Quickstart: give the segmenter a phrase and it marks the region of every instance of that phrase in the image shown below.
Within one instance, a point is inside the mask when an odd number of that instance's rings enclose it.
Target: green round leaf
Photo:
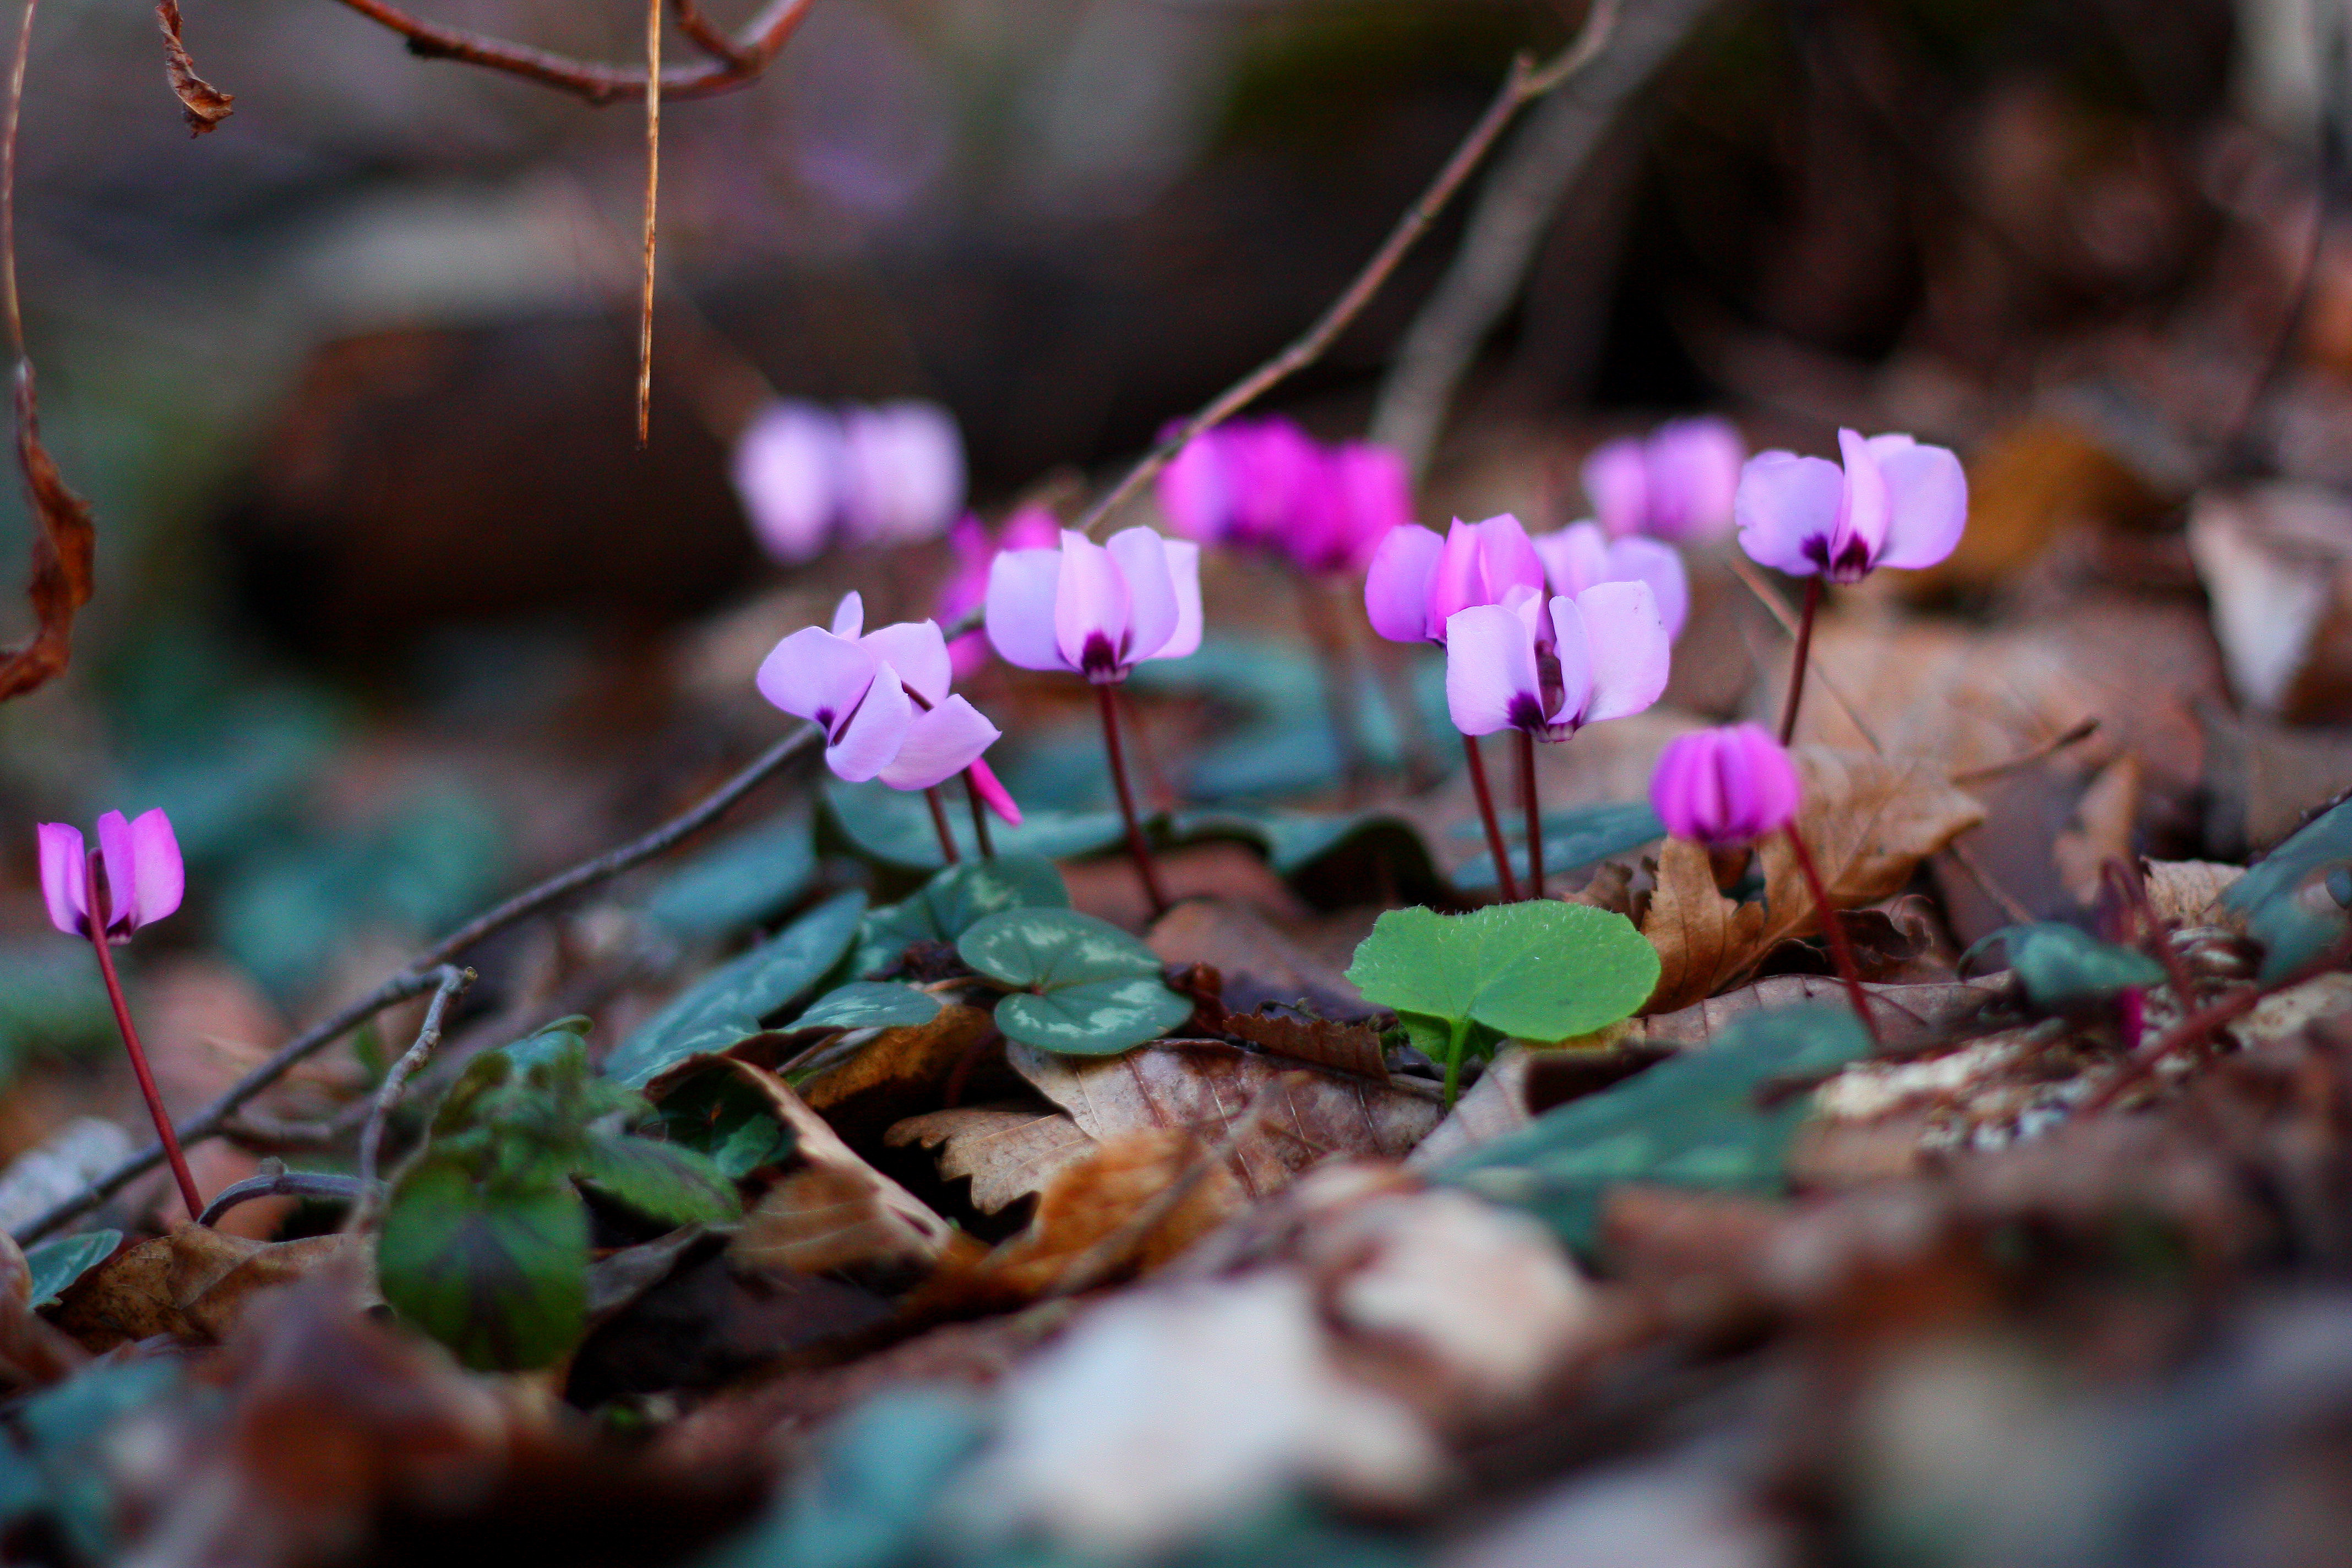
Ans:
[[[908,985],[886,983],[856,982],[825,994],[794,1021],[794,1028],[836,1028],[845,1030],[873,1027],[911,1026],[926,1024],[937,1016],[943,1005],[937,997]]]
[[[1465,915],[1441,915],[1421,908],[1387,911],[1358,950],[1347,975],[1370,1003],[1448,1021],[1469,1019],[1517,1038],[1550,1043],[1586,1034],[1628,1016],[1647,1000],[1661,973],[1656,950],[1628,921],[1614,912],[1555,901],[1531,901],[1481,909]]]
[[[1051,861],[1037,857],[1004,855],[990,860],[968,863],[941,871],[912,895],[898,903],[869,911],[861,928],[850,967],[853,973],[866,974],[896,963],[909,944],[918,942],[954,942],[979,919],[1013,908],[1067,908],[1069,900],[1062,876]]]
[[[391,1196],[378,1246],[378,1269],[383,1296],[399,1313],[449,1348],[466,1365],[479,1370],[519,1371],[549,1365],[567,1352],[583,1332],[589,1235],[584,1207],[567,1178],[481,1184],[456,1162],[430,1158],[403,1177]]]
[[[1156,980],[1162,970],[1159,958],[1134,936],[1097,918],[1066,910],[1016,910],[986,918],[967,930],[958,942],[959,954],[977,972],[1011,986],[1045,990],[1097,981],[1149,976]]]
[[[1156,975],[1089,982],[1052,990],[1041,994],[1016,993],[999,1001],[994,1016],[997,1026],[1008,1039],[1049,1051],[1071,1055],[1114,1055],[1161,1037],[1191,1016],[1192,1001],[1170,990]]]

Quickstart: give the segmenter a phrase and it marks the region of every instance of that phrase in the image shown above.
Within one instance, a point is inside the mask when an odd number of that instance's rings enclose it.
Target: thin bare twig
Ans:
[[[356,1204],[364,1191],[357,1177],[336,1173],[289,1171],[279,1161],[265,1161],[263,1173],[224,1187],[205,1207],[197,1223],[211,1227],[225,1214],[246,1202],[267,1197],[289,1196],[344,1201]]]
[[[648,443],[657,228],[663,0],[646,0],[646,163],[644,205],[639,371],[636,405],[638,446],[642,448]]]
[[[391,1066],[371,1105],[358,1142],[356,1170],[364,1194],[348,1229],[362,1230],[372,1221],[378,1201],[376,1186],[381,1142],[391,1115],[397,1106],[411,1078],[425,1066],[440,1041],[446,1010],[478,978],[474,970],[445,964],[438,973],[437,987],[412,1047]]]
[[[1728,564],[1751,594],[1793,639],[1799,636],[1801,621],[1776,589],[1745,556],[1736,553],[1728,556]],[[1863,716],[1859,705],[1825,666],[1813,666],[1811,674],[1845,712],[1848,719],[1874,752],[1884,755],[1886,748]]]
[[[735,39],[704,16],[695,0],[675,0],[674,13],[680,32],[699,47],[718,59],[732,64],[740,64],[744,58],[742,50]]]
[[[636,99],[646,91],[646,73],[639,68],[591,62],[428,21],[383,0],[341,0],[342,4],[407,38],[410,52],[422,57],[452,59],[501,71],[577,95],[596,106]],[[672,99],[710,96],[736,89],[756,79],[772,61],[805,16],[812,0],[772,0],[720,53],[688,27],[688,35],[719,58],[710,62],[665,70],[660,76],[660,92]]]
[[[821,732],[807,724],[778,742],[698,805],[638,838],[547,879],[467,922],[369,994],[289,1042],[194,1117],[175,1125],[184,1146],[218,1136],[236,1111],[298,1064],[390,1006],[438,987],[442,966],[485,938],[657,856],[712,823],[772,774],[810,749]],[[20,1244],[37,1239],[83,1214],[161,1162],[161,1147],[152,1144],[95,1180],[83,1193],[57,1204],[14,1232]]]
[[[1524,106],[1567,82],[1601,55],[1613,29],[1617,0],[1596,0],[1573,43],[1551,62],[1539,68],[1525,54],[1515,58],[1503,87],[1487,110],[1361,270],[1305,332],[1200,410],[1143,458],[1073,526],[1087,533],[1145,485],[1192,439],[1242,410],[1282,381],[1315,362],[1369,304]]]
[[[2029,751],[2001,762],[1954,773],[1950,781],[1957,786],[1965,788],[1978,784],[1993,782],[2033,765],[2091,737],[2100,728],[2100,721],[2093,717],[2084,719]]]

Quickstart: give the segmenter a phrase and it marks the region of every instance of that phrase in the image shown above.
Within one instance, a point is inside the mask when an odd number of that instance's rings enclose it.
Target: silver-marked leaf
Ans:
[[[1192,1001],[1168,989],[1156,975],[1095,981],[1049,989],[1042,994],[1016,993],[998,1002],[995,1022],[1006,1038],[1049,1051],[1070,1055],[1114,1055],[1162,1036],[1183,1022],[1192,1012]]]
[[[957,945],[960,953],[975,971],[1017,990],[996,1005],[996,1023],[1008,1038],[1064,1054],[1112,1055],[1165,1033],[1190,1016],[1192,1003],[1162,984],[1160,960],[1139,940],[1106,921],[1067,910],[1018,910],[990,917],[968,930]]]
[[[795,1029],[833,1028],[846,1030],[877,1027],[916,1026],[929,1023],[940,1011],[942,1003],[935,996],[908,985],[890,983],[854,982],[824,994],[794,1021]]]

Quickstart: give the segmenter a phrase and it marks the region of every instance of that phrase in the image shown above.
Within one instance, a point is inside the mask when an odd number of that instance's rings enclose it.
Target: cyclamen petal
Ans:
[[[1662,752],[1652,781],[1651,802],[1670,833],[1676,837],[1720,847],[1748,844],[1792,822],[1801,805],[1801,788],[1791,758],[1759,725],[1745,723],[1696,731],[1675,739]]]
[[[136,857],[128,819],[120,810],[102,814],[96,824],[100,863],[104,871],[107,893],[106,928],[110,934],[118,931],[128,937],[136,915]]]
[[[1538,607],[1547,624],[1537,634],[1548,633],[1551,654],[1559,670],[1559,691],[1541,710],[1544,730],[1565,724],[1571,731],[1584,721],[1592,698],[1597,658],[1591,647],[1591,633],[1576,600],[1556,595]],[[1542,730],[1537,731],[1545,739],[1553,738]]]
[[[1446,621],[1446,692],[1449,712],[1456,730],[1465,735],[1484,735],[1514,726],[1516,710],[1525,704],[1540,704],[1534,643],[1526,622],[1512,608],[1485,605],[1458,611]]]
[[[1612,536],[1621,536],[1641,531],[1650,516],[1648,464],[1642,440],[1629,437],[1609,441],[1595,448],[1587,458],[1580,470],[1581,484],[1600,526]]]
[[[1888,498],[1888,521],[1885,542],[1876,563],[1891,567],[1916,569],[1936,565],[1950,556],[1964,533],[1968,513],[1968,489],[1964,472],[1957,456],[1947,448],[1919,444],[1907,436],[1874,437],[1868,444],[1885,483]]]
[[[1019,826],[1024,818],[1017,804],[983,759],[975,759],[967,771],[971,784],[987,808],[1010,826]]]
[[[992,563],[985,602],[985,628],[991,644],[1006,662],[1031,670],[1076,669],[1077,666],[1063,658],[1056,635],[1056,594],[1062,566],[1059,549],[1024,549],[1002,551]]]
[[[1843,476],[1838,466],[1824,459],[1769,450],[1748,460],[1743,471],[1735,504],[1741,549],[1760,564],[1798,576],[1821,571],[1817,552],[1825,554],[1835,537],[1843,504]]]
[[[866,696],[877,667],[876,658],[858,642],[817,627],[806,627],[782,639],[759,668],[754,683],[763,697],[784,712],[816,722],[826,731],[829,744]]]
[[[1838,431],[1843,470],[1844,495],[1838,532],[1826,563],[1833,577],[1853,569],[1846,564],[1858,546],[1864,572],[1875,563],[1885,542],[1888,523],[1888,488],[1869,442],[1851,429]]]
[[[1736,426],[1717,416],[1669,421],[1653,432],[1644,447],[1648,510],[1643,531],[1666,541],[1703,539],[1722,533],[1734,521],[1734,500],[1747,448]]]
[[[1182,537],[1201,542],[1219,542],[1230,536],[1234,512],[1232,478],[1221,430],[1213,429],[1194,437],[1160,470],[1156,482],[1157,500],[1171,526]]]
[[[1129,602],[1129,631],[1120,661],[1123,666],[1153,657],[1174,637],[1180,616],[1177,589],[1171,574],[1169,544],[1152,529],[1139,526],[1118,531],[1104,546],[1125,584]],[[1197,552],[1198,545],[1187,543],[1185,547]]]
[[[900,752],[916,712],[895,670],[886,663],[877,665],[866,695],[845,724],[838,727],[825,754],[827,766],[838,776],[848,782],[862,782],[877,776]]]
[[[1607,581],[1646,583],[1652,590],[1670,641],[1677,637],[1687,619],[1690,599],[1689,578],[1679,551],[1662,541],[1640,536],[1616,541],[1611,551]]]
[[[1444,641],[1444,621],[1433,621],[1430,615],[1431,584],[1444,547],[1444,540],[1431,529],[1408,523],[1389,531],[1375,551],[1366,576],[1365,600],[1368,617],[1377,635],[1389,641],[1406,642]]]
[[[1339,520],[1326,550],[1311,557],[1302,557],[1300,563],[1310,571],[1339,572],[1362,570],[1391,531],[1412,521],[1412,487],[1402,458],[1390,447],[1357,441],[1344,445],[1332,454],[1329,471]]]
[[[1531,542],[1543,563],[1549,590],[1553,595],[1572,596],[1596,582],[1609,580],[1612,544],[1599,522],[1585,521],[1573,523],[1557,532],[1535,537]]]
[[[895,756],[877,775],[886,785],[904,791],[929,788],[972,765],[1002,732],[961,696],[950,696],[929,711],[914,715]]]
[[[1591,689],[1580,711],[1580,722],[1595,722],[1630,716],[1653,707],[1666,685],[1671,668],[1670,641],[1654,594],[1646,582],[1603,582],[1585,591],[1576,601],[1591,659]]]
[[[79,829],[67,824],[44,823],[37,826],[38,871],[48,916],[56,928],[68,935],[87,935],[88,869],[86,840]]]
[[[920,622],[898,623],[880,628],[860,639],[870,654],[897,671],[905,686],[934,708],[948,697],[952,679],[949,652],[938,624],[928,619]]]
[[[1163,541],[1168,574],[1176,598],[1176,617],[1173,628],[1160,647],[1143,658],[1161,659],[1187,657],[1198,651],[1204,628],[1199,577],[1200,546],[1189,542]]]
[[[118,891],[116,897],[127,903],[131,913],[131,930],[145,926],[173,913],[182,902],[184,890],[184,867],[174,832],[163,809],[155,806],[131,820],[129,826],[129,847],[134,869],[129,896]]]
[[[837,606],[829,629],[837,637],[852,639],[860,637],[863,626],[863,609],[862,595],[854,590],[844,595]]]
[[[888,543],[932,538],[947,527],[961,507],[967,478],[961,435],[951,415],[936,404],[908,400],[848,412],[842,424],[843,513],[849,537],[863,543]]]
[[[1131,605],[1128,584],[1108,552],[1076,531],[1064,531],[1052,614],[1056,643],[1065,664],[1100,684],[1115,679],[1127,664]]]
[[[755,415],[738,439],[732,456],[731,479],[758,540],[769,556],[788,566],[810,560],[822,550],[839,508],[844,459],[841,423],[825,409],[807,403],[786,401],[772,404]]]

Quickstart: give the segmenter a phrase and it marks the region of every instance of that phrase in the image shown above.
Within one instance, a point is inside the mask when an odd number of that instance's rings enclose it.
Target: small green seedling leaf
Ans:
[[[589,1134],[578,1173],[583,1181],[648,1218],[675,1226],[695,1223],[723,1223],[740,1217],[741,1206],[731,1175],[713,1160],[692,1149],[642,1137],[595,1131]]]
[[[1149,948],[1123,931],[1096,918],[1066,910],[1015,910],[975,922],[958,942],[958,952],[971,968],[1016,992],[998,1002],[994,1022],[1007,1038],[1062,1054],[1113,1055],[1163,1035],[1188,1018],[1193,1004],[1162,984],[1160,962]]]
[[[1962,955],[1959,969],[1966,973],[1969,959],[1996,941],[2003,942],[2012,970],[2034,1007],[2053,1011],[2106,1000],[2128,989],[2158,984],[2167,978],[2160,963],[2137,950],[2101,941],[2074,927],[2056,921],[2005,927],[1982,938]]]
[[[794,1029],[825,1028],[852,1029],[921,1026],[935,1018],[943,1005],[937,997],[909,985],[892,983],[856,982],[825,994],[793,1021]]]
[[[1544,815],[1541,822],[1544,866],[1554,872],[1571,870],[1632,850],[1664,837],[1665,829],[1650,803],[1645,801],[1599,804]],[[1457,889],[1481,890],[1494,886],[1497,880],[1491,854],[1482,852],[1461,867],[1452,879]],[[1524,862],[1524,830],[1505,825],[1506,837],[1516,851],[1515,870]],[[1476,824],[1461,824],[1459,831],[1477,832]]]
[[[1553,1226],[1568,1245],[1589,1257],[1596,1247],[1601,1202],[1610,1187],[1629,1181],[1774,1196],[1785,1190],[1788,1145],[1811,1109],[1807,1086],[1870,1054],[1872,1043],[1849,1011],[1810,1005],[1743,1016],[1704,1046],[1669,1058],[1613,1087],[1575,1100],[1433,1173],[1433,1178],[1530,1211]]]
[[[1646,1000],[1656,984],[1661,964],[1654,946],[1622,915],[1580,905],[1532,900],[1448,916],[1420,908],[1387,911],[1359,948],[1347,976],[1369,1002],[1444,1025],[1449,1101],[1475,1024],[1504,1037],[1549,1044],[1589,1033],[1628,1016]]]
[[[380,1281],[385,1299],[401,1315],[447,1346],[469,1368],[489,1371],[521,1371],[550,1365],[572,1348],[584,1328],[588,1228],[584,1205],[564,1176],[482,1182],[461,1162],[429,1157],[400,1181],[388,1205],[377,1251]]]
[[[817,907],[778,935],[717,970],[672,1001],[623,1042],[604,1063],[604,1074],[623,1083],[639,1087],[674,1063],[693,1055],[721,1050],[759,1031],[761,1017],[779,1011],[822,979],[848,949],[864,911],[865,894],[850,890]]]
[[[112,1255],[121,1243],[121,1232],[109,1229],[77,1235],[47,1241],[25,1249],[24,1255],[30,1274],[30,1306],[37,1310],[57,1300],[83,1273]]]
[[[656,1117],[669,1142],[704,1153],[730,1180],[740,1179],[764,1165],[780,1163],[791,1153],[795,1142],[792,1132],[772,1114],[764,1098],[736,1073],[718,1064],[667,1089]]]
[[[905,900],[869,911],[861,926],[850,968],[853,974],[869,974],[895,964],[910,943],[920,942],[953,943],[978,920],[1014,908],[1068,908],[1068,893],[1060,873],[1051,861],[1035,857],[1008,855],[944,869]]]

